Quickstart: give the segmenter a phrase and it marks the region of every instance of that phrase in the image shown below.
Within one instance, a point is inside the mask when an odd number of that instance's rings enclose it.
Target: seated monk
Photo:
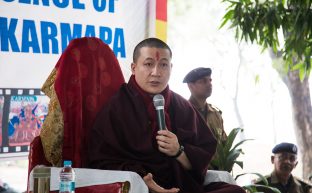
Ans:
[[[128,83],[123,84],[118,91],[103,108],[98,115],[88,141],[89,146],[88,153],[88,167],[100,169],[133,171],[140,174],[151,192],[162,193],[191,193],[218,192],[241,193],[246,192],[238,186],[219,182],[203,185],[204,180],[209,163],[216,150],[216,140],[204,120],[200,118],[199,112],[195,111],[190,103],[179,95],[169,89],[168,83],[172,68],[171,60],[172,56],[171,50],[167,44],[157,38],[149,38],[142,41],[135,47],[131,66],[132,74]],[[157,94],[162,94],[165,100],[164,109],[166,130],[158,130],[156,111],[153,104],[153,97]]]

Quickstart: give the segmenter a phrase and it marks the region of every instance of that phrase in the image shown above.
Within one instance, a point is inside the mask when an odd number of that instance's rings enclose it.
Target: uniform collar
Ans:
[[[277,176],[275,172],[273,171],[271,174],[271,183],[276,184],[280,183]],[[291,183],[295,183],[296,185],[300,185],[300,184],[292,175],[291,173],[290,176],[288,179],[288,180],[287,184]]]
[[[206,101],[205,102],[203,106],[199,103],[201,102],[193,96],[191,95],[189,99],[189,100],[195,107],[197,109],[201,111],[205,111],[208,105]]]

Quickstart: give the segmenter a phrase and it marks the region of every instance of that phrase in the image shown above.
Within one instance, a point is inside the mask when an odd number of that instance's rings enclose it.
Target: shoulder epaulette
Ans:
[[[212,109],[220,113],[221,115],[222,113],[222,111],[218,108],[215,106],[211,104],[208,104]]]
[[[312,183],[308,181],[301,179],[297,177],[293,176],[295,179],[301,183],[306,185],[312,187]]]

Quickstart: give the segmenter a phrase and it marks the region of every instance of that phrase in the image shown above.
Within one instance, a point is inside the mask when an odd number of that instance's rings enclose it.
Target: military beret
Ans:
[[[287,152],[295,154],[297,154],[297,146],[295,144],[289,143],[284,143],[286,142],[278,144],[272,149],[272,153],[276,154],[277,153],[283,152]]]
[[[194,82],[206,76],[210,76],[212,71],[211,70],[210,68],[199,67],[199,68],[194,69],[189,72],[185,77],[183,80],[183,84],[184,83]]]

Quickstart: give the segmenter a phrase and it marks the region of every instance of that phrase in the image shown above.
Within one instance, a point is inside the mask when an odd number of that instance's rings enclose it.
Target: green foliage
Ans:
[[[242,40],[255,42],[264,47],[264,49],[271,47],[276,54],[280,49],[283,53],[283,56],[287,70],[299,70],[300,78],[303,79],[304,77],[309,75],[311,69],[312,41],[312,12],[311,8],[312,2],[311,0],[262,0],[261,2],[258,0],[223,0],[223,2],[228,3],[227,11],[223,18],[220,28],[224,26],[227,22],[231,23],[230,27],[235,28],[236,34],[236,38],[241,41]],[[283,34],[283,40],[280,41],[279,31]],[[281,47],[280,46],[281,41],[285,45]],[[293,62],[301,64],[298,66]]]
[[[242,188],[243,188],[249,192],[251,193],[255,193],[259,191],[258,190],[257,188],[261,188],[263,191],[263,189],[266,190],[264,189],[270,190],[276,193],[281,193],[278,189],[273,187],[269,186],[267,179],[262,175],[259,173],[242,173],[244,174],[237,175],[235,178],[235,180],[240,177],[247,174],[253,174],[258,176],[260,182],[261,181],[265,184],[263,185],[257,184],[253,184],[242,186]]]
[[[241,161],[237,161],[237,157],[238,158],[240,154],[244,154],[241,148],[239,148],[243,143],[247,141],[253,139],[248,139],[242,140],[235,144],[234,143],[236,137],[239,132],[243,132],[243,128],[234,128],[229,134],[226,141],[224,142],[223,142],[219,140],[217,147],[217,153],[216,151],[217,156],[213,159],[211,163],[213,166],[217,166],[219,170],[228,171],[228,172],[232,172],[232,171],[234,164],[236,164],[243,168],[243,162]],[[236,175],[235,180],[240,177],[247,174],[253,174],[258,176],[259,177],[259,181],[263,181],[264,185],[256,184],[251,184],[243,186],[241,187],[243,188],[247,191],[251,193],[255,193],[258,192],[257,188],[268,189],[269,189],[276,193],[281,193],[278,189],[269,186],[267,179],[262,175],[258,173],[243,173],[243,174]]]
[[[237,143],[238,144],[233,144],[236,137],[239,132],[244,130],[241,128],[234,128],[229,134],[226,141],[224,142],[219,141],[217,145],[216,156],[211,162],[212,165],[218,167],[219,170],[222,170],[230,172],[232,171],[234,164],[236,164],[243,168],[243,162],[241,161],[237,161],[237,157],[238,158],[240,154],[244,154],[241,148],[238,147],[243,144],[246,141],[251,140],[249,139],[243,140]]]
[[[252,193],[256,193],[260,191],[257,190],[257,188],[268,189],[276,193],[281,193],[278,189],[267,185],[263,185],[251,184],[252,185],[248,185],[241,187],[244,188],[246,190],[247,190]]]

